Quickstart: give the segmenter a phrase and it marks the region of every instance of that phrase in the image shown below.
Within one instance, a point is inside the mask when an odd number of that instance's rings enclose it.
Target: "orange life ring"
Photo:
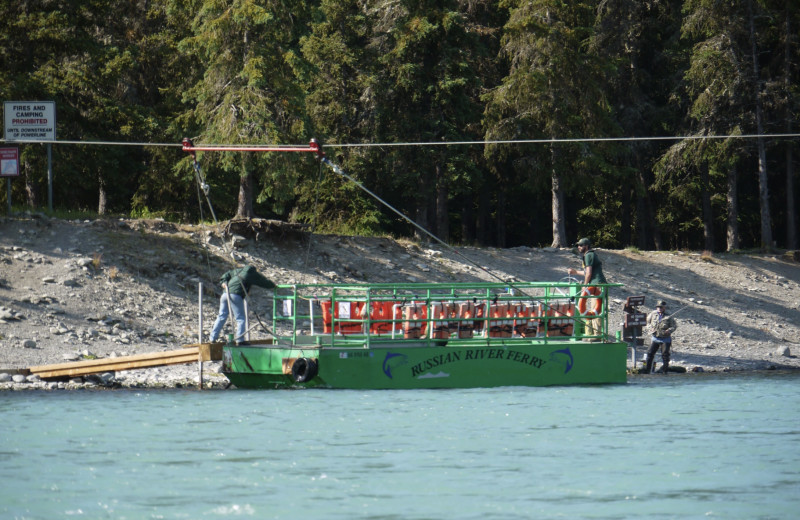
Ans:
[[[602,309],[602,298],[600,298],[603,290],[599,287],[590,286],[592,287],[584,287],[578,299],[578,311],[579,315],[599,315]]]

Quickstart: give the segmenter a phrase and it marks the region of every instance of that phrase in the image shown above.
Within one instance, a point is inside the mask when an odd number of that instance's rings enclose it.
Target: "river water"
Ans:
[[[0,392],[0,519],[104,518],[123,519],[273,518],[376,519],[706,518],[787,519],[800,515],[800,375],[772,373],[761,375],[638,376],[619,386],[391,391],[256,391],[226,390]]]

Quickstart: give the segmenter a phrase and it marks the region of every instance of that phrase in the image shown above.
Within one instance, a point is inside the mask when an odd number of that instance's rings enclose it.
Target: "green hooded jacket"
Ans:
[[[245,267],[235,269],[228,271],[221,276],[220,281],[223,284],[227,284],[229,293],[238,295],[244,298],[249,294],[250,288],[254,285],[269,289],[277,287],[274,283],[262,275],[253,266],[243,266]]]

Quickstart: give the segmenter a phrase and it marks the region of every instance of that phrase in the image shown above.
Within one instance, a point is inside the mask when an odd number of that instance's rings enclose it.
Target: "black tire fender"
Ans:
[[[297,359],[296,359],[292,366],[292,375],[295,381],[299,383],[310,381],[312,379],[318,374],[318,365],[314,359],[302,357]]]

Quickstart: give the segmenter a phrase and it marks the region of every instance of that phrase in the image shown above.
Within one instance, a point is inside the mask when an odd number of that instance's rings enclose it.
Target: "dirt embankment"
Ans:
[[[564,279],[567,267],[578,267],[579,260],[570,250],[522,248],[507,249],[457,247],[457,252],[437,245],[423,245],[383,238],[310,235],[290,226],[268,225],[255,237],[222,241],[220,230],[209,227],[176,225],[159,221],[127,220],[64,221],[36,215],[0,218],[0,369],[58,363],[87,356],[117,356],[175,349],[197,340],[198,282],[207,286],[203,297],[206,331],[215,317],[217,302],[212,290],[220,273],[230,268],[230,243],[237,259],[251,264],[278,283],[461,281],[498,281],[489,272],[505,280],[550,281]],[[787,254],[756,255],[726,254],[705,258],[694,252],[635,252],[598,249],[608,280],[625,286],[612,292],[612,329],[622,322],[622,303],[627,296],[644,295],[648,312],[659,298],[667,301],[679,324],[675,337],[673,364],[710,371],[800,368],[800,269],[800,264]],[[151,381],[160,377],[197,377],[193,369],[156,369],[148,372]],[[263,314],[266,299],[255,294],[253,309]]]

